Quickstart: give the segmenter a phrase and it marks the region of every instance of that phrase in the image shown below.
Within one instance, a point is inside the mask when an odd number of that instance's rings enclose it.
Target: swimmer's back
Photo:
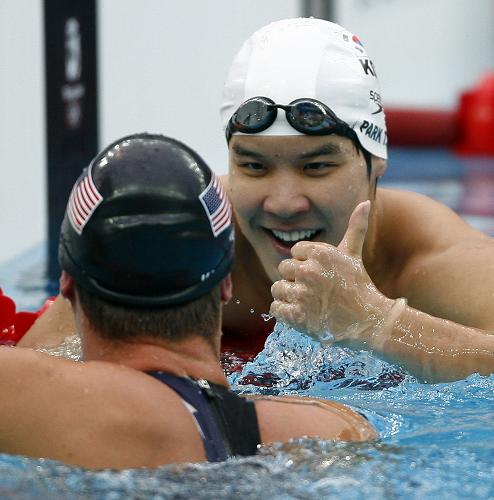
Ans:
[[[0,418],[4,421],[18,420],[14,430],[0,444],[1,452],[31,456],[43,456],[71,464],[92,468],[114,468],[153,467],[168,463],[206,461],[203,443],[192,416],[179,396],[163,383],[142,372],[113,363],[97,361],[78,363],[23,349],[0,348],[0,362],[23,367],[26,374],[21,380],[0,380],[0,391],[14,404],[0,407]],[[337,403],[307,403],[263,399],[255,401],[262,442],[283,441],[291,437],[316,436],[326,439],[359,440],[376,437],[372,428],[361,416]],[[58,405],[49,404],[49,394],[56,396]],[[33,416],[28,408],[38,408],[38,414]]]

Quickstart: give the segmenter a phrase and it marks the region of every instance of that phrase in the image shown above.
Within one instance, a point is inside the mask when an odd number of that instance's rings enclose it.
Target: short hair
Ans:
[[[215,286],[211,291],[195,300],[182,304],[158,308],[135,308],[111,303],[97,296],[76,284],[75,290],[83,310],[91,326],[101,338],[116,341],[130,342],[149,338],[175,342],[194,336],[199,336],[209,341],[211,345],[215,334],[220,327],[221,303],[220,285]]]

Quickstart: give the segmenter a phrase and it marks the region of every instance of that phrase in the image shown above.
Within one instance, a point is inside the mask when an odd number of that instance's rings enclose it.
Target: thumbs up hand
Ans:
[[[271,290],[274,299],[271,305],[270,314],[285,323],[319,340],[345,341],[365,344],[374,331],[379,330],[394,302],[383,295],[375,286],[367,273],[362,260],[363,245],[367,231],[370,208],[370,200],[356,206],[350,217],[347,231],[338,247],[326,243],[316,242],[299,242],[292,247],[292,258],[282,261],[278,268],[282,278],[273,284]]]

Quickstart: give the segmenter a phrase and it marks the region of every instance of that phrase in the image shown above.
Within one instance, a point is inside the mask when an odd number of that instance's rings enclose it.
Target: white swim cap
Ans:
[[[371,153],[381,158],[387,159],[387,133],[379,86],[374,65],[357,37],[339,25],[325,20],[310,18],[296,18],[274,22],[255,32],[243,45],[233,60],[224,88],[221,109],[222,124],[225,130],[230,119],[241,104],[250,98],[258,96],[268,97],[278,104],[288,104],[298,98],[312,98],[322,102],[355,131],[362,146]],[[262,135],[303,135],[289,125],[284,112],[278,112],[276,121],[267,129],[258,133]]]

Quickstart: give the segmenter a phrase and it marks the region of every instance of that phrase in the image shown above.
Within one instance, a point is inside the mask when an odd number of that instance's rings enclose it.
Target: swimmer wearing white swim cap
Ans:
[[[369,152],[381,158],[387,159],[387,137],[384,111],[381,102],[381,93],[375,67],[359,38],[339,25],[319,19],[298,18],[273,23],[257,31],[245,42],[232,63],[224,88],[221,109],[221,117],[225,130],[230,129],[232,134],[253,133],[257,135],[278,136],[302,135],[311,131],[298,130],[287,119],[287,115],[279,110],[272,124],[261,131],[249,130],[248,125],[255,126],[251,121],[243,124],[245,130],[235,126],[235,120],[230,120],[238,113],[243,114],[246,101],[263,96],[280,105],[288,105],[298,99],[311,99],[329,108],[337,118],[349,126],[355,133],[361,145]],[[314,135],[324,135],[332,133],[322,127],[314,131]],[[298,115],[302,127],[307,126],[308,119]]]
[[[472,227],[441,203],[414,193],[377,188],[378,179],[386,172],[387,136],[382,98],[377,78],[377,68],[358,36],[329,21],[302,18],[277,21],[258,30],[245,42],[234,59],[225,84],[221,113],[229,154],[229,173],[222,180],[232,202],[236,227],[235,259],[233,268],[234,298],[224,309],[222,349],[251,355],[262,349],[265,338],[273,330],[274,320],[265,321],[268,312],[314,337],[339,342],[358,349],[370,349],[428,381],[443,381],[462,378],[474,372],[494,373],[494,241]],[[54,325],[61,322],[45,313],[21,343],[28,346],[61,340]]]
[[[475,229],[442,204],[421,195],[376,187],[386,169],[387,137],[383,102],[377,78],[377,69],[358,36],[336,24],[324,20],[299,18],[274,22],[258,30],[243,45],[233,60],[224,88],[221,115],[229,150],[229,175],[223,179],[233,205],[236,224],[236,260],[233,272],[235,298],[224,312],[225,340],[243,338],[247,344],[273,327],[250,311],[267,312],[316,338],[330,338],[350,346],[375,350],[379,355],[402,364],[424,380],[453,380],[475,372],[492,373],[494,364],[494,272],[494,244],[493,240]]]

